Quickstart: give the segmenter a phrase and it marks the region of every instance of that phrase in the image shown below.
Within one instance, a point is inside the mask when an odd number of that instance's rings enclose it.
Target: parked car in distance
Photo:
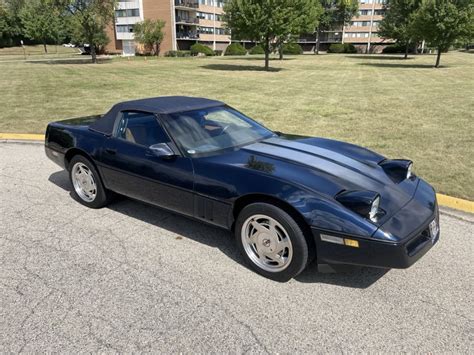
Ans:
[[[430,185],[414,174],[411,160],[390,159],[362,147],[329,139],[313,137],[296,137],[273,132],[222,102],[208,99],[176,96],[142,99],[115,104],[106,114],[49,123],[46,131],[45,150],[48,157],[69,172],[73,195],[83,205],[97,209],[108,204],[115,192],[232,231],[239,249],[251,268],[265,277],[279,281],[286,281],[298,275],[315,258],[318,263],[362,265],[385,268],[407,268],[423,256],[439,239],[439,217],[435,191]]]
[[[63,47],[70,48],[75,48],[76,46],[75,44],[71,43],[67,43],[63,44]]]

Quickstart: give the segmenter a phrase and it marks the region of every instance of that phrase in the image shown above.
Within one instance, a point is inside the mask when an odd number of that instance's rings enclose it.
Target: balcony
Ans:
[[[196,0],[175,0],[175,8],[183,10],[190,10],[195,11],[199,6],[199,2]]]
[[[116,17],[115,20],[115,24],[118,25],[132,25],[136,23],[141,21],[141,19],[139,16],[136,16],[132,17]]]
[[[119,40],[133,40],[134,38],[134,33],[132,32],[116,32],[116,39]]]
[[[179,16],[176,16],[176,21],[175,19],[176,24],[196,25],[199,23],[199,19],[197,18],[187,18]]]
[[[129,1],[119,0],[116,4],[115,10],[137,9],[140,8],[140,5],[138,0],[133,0]]]
[[[176,34],[176,38],[180,40],[198,40],[199,38],[199,33],[195,32],[188,32],[178,31]]]

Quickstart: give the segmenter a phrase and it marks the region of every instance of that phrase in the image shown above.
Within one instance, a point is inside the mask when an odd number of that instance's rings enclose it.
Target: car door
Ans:
[[[156,156],[149,147],[158,143],[169,143],[173,147],[170,139],[155,115],[151,113],[134,111],[121,111],[118,115],[113,134],[106,142],[101,152],[101,166],[106,186],[113,191],[140,200],[188,215],[193,215],[193,167],[190,159],[180,155],[176,148],[176,156],[163,158]]]

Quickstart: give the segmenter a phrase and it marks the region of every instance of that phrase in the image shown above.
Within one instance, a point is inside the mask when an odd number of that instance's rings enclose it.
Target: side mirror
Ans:
[[[164,159],[169,159],[175,157],[176,155],[174,152],[167,143],[158,143],[150,146],[149,149],[154,156],[163,158]]]

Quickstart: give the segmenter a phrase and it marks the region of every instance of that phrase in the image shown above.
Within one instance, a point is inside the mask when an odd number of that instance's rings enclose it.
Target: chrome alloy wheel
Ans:
[[[78,162],[73,166],[71,175],[75,191],[80,198],[86,202],[91,202],[95,200],[97,193],[97,188],[93,174],[91,170],[84,164],[80,162]]]
[[[271,217],[264,215],[258,214],[250,217],[242,224],[241,234],[242,244],[247,255],[259,268],[269,272],[279,272],[287,268],[291,262],[293,255],[293,249],[291,241],[285,228],[277,221]]]

